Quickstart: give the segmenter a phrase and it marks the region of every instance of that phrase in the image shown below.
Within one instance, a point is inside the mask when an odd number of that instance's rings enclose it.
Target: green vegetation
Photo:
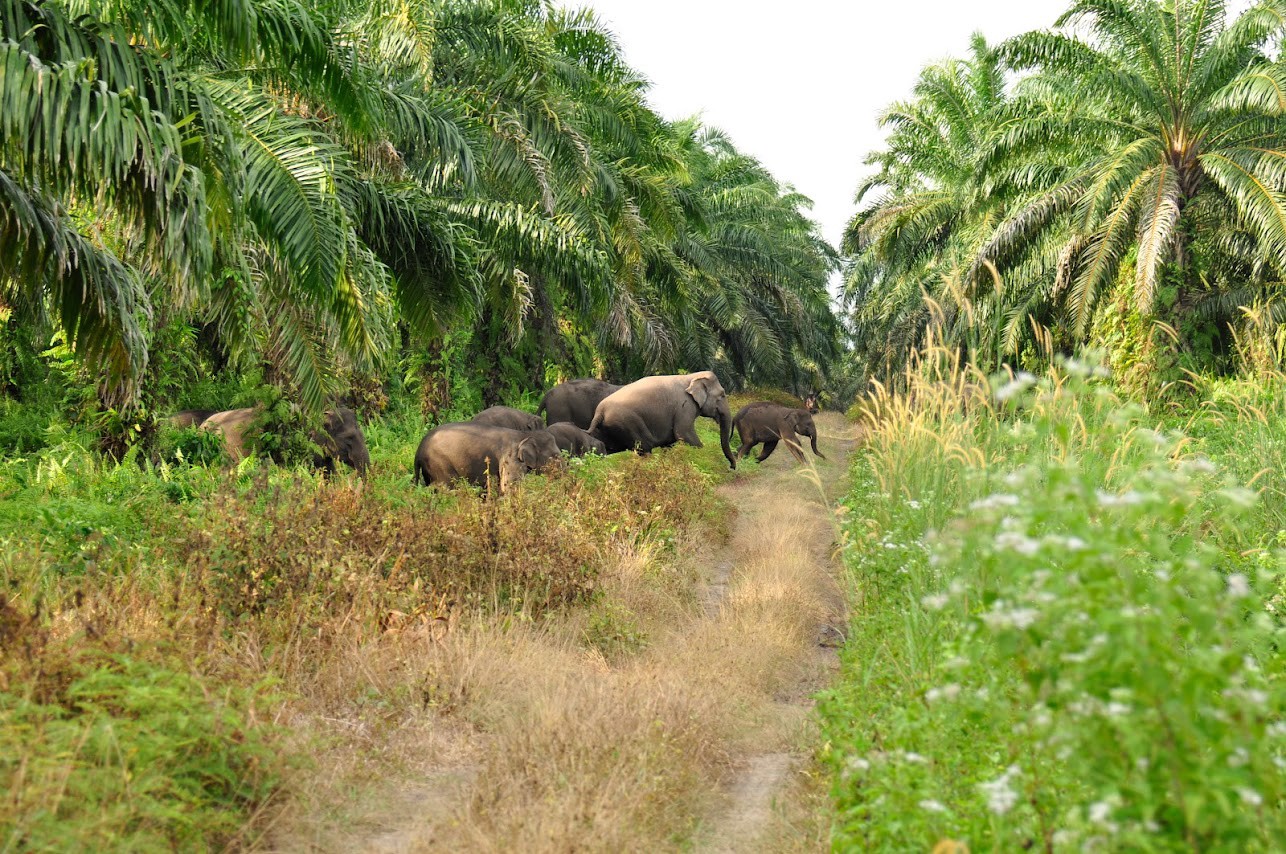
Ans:
[[[1129,0],[1121,3],[1077,2],[1052,31],[1027,33],[995,47],[975,36],[970,57],[925,69],[911,99],[888,108],[889,148],[868,158],[881,170],[858,191],[863,207],[850,224],[845,249],[852,257],[846,286],[867,374],[895,380],[908,357],[931,340],[961,347],[985,371],[1007,364],[1036,368],[1055,352],[1070,353],[1086,343],[1108,348],[1118,378],[1150,394],[1183,377],[1182,370],[1229,370],[1253,341],[1274,342],[1281,311],[1279,281],[1286,268],[1286,141],[1281,133],[1286,75],[1274,49],[1286,28],[1286,8],[1274,0],[1258,3],[1234,18],[1220,0]],[[1281,363],[1282,349],[1272,345],[1273,361]]]
[[[1258,497],[1244,477],[1283,440],[1281,404],[1255,409],[1233,397],[1192,418],[1187,427],[1198,439],[1118,398],[1096,370],[1071,362],[1039,379],[1026,374],[997,383],[991,405],[957,372],[938,382],[910,377],[916,404],[885,396],[872,409],[844,528],[844,549],[858,609],[844,654],[844,677],[821,705],[837,807],[836,846],[880,850],[926,849],[943,839],[965,840],[975,850],[1077,850],[1087,845],[1115,850],[1275,850],[1286,825],[1280,805],[1286,790],[1286,670],[1279,655],[1283,567],[1280,494],[1273,483]]]
[[[6,458],[0,468],[0,729],[0,780],[9,796],[0,801],[0,847],[48,849],[105,845],[122,851],[251,846],[286,804],[318,744],[274,722],[355,707],[378,709],[426,703],[409,683],[388,692],[368,670],[348,671],[351,652],[396,633],[432,631],[497,615],[521,623],[547,620],[574,606],[595,603],[601,575],[621,550],[662,548],[680,529],[713,514],[712,485],[729,475],[713,431],[705,429],[706,447],[644,459],[629,455],[573,461],[566,471],[530,478],[501,501],[468,492],[446,493],[413,486],[407,469],[421,430],[410,422],[378,421],[368,424],[373,470],[364,482],[350,474],[328,481],[310,469],[269,466],[250,457],[233,470],[190,463],[152,463],[132,452],[119,462],[103,458],[73,432],[27,456]],[[625,615],[607,608],[593,625],[594,642],[621,649],[642,644]]]
[[[802,212],[808,204],[717,131],[690,121],[666,122],[646,107],[646,85],[593,14],[505,0],[352,2],[96,3],[7,0],[0,8],[0,48],[8,74],[0,98],[0,319],[6,324],[0,346],[11,394],[41,382],[39,355],[54,333],[82,358],[96,384],[92,409],[120,423],[98,425],[126,444],[160,412],[188,405],[201,377],[234,369],[272,387],[313,413],[332,396],[355,396],[396,376],[420,383],[430,411],[452,408],[442,376],[463,372],[488,404],[536,393],[553,377],[607,372],[621,379],[678,368],[715,369],[732,388],[747,380],[798,385],[815,382],[838,351],[825,282],[838,260]]]

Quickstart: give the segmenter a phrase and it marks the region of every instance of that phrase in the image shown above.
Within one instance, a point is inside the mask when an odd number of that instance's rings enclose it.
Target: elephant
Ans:
[[[185,410],[172,414],[168,419],[173,426],[179,428],[197,428],[211,416],[218,412],[215,410]]]
[[[326,411],[323,429],[310,433],[310,438],[321,450],[321,454],[314,454],[314,465],[328,472],[334,472],[336,459],[356,470],[360,475],[365,476],[370,466],[369,452],[363,434],[352,410],[344,407]],[[245,408],[214,413],[200,423],[199,429],[222,435],[229,458],[238,463],[246,456],[246,432],[261,414],[260,408]]]
[[[632,449],[644,455],[657,447],[668,447],[680,440],[696,447],[703,446],[695,431],[695,420],[699,415],[715,419],[719,425],[722,450],[732,469],[736,469],[736,459],[730,447],[732,420],[726,393],[712,370],[690,374],[647,377],[625,386],[602,400],[597,406],[589,433],[603,442],[609,454]]]
[[[811,413],[806,409],[791,408],[768,402],[758,402],[745,405],[732,420],[742,441],[737,454],[738,459],[745,457],[756,444],[763,443],[763,447],[756,460],[761,463],[773,453],[779,441],[784,440],[789,449],[799,462],[805,462],[805,458],[795,438],[796,434],[809,437],[812,451],[819,458],[826,459],[817,447],[817,430]]]
[[[546,416],[546,422],[551,425],[562,422],[569,422],[587,431],[592,422],[596,408],[603,399],[623,387],[597,379],[575,379],[558,385],[547,391],[537,412]]]
[[[492,406],[480,412],[471,419],[471,423],[502,427],[527,432],[545,429],[545,422],[539,417],[518,409],[504,406]]]
[[[606,447],[602,442],[572,422],[557,422],[549,425],[546,429],[554,438],[560,449],[573,455],[579,457],[591,452],[602,454],[606,454]]]
[[[217,412],[202,421],[198,429],[219,434],[223,439],[228,456],[234,463],[239,462],[246,457],[245,434],[252,423],[262,412],[257,408],[244,408]]]
[[[444,424],[430,431],[422,441],[415,455],[414,481],[426,485],[462,479],[485,489],[489,478],[495,480],[502,494],[529,471],[538,471],[553,461],[561,460],[561,453],[553,435],[545,431],[523,431],[472,422]]]
[[[329,472],[334,472],[336,460],[345,463],[363,477],[367,474],[370,464],[369,452],[363,433],[353,411],[344,406],[326,412],[323,431],[312,433],[311,438],[323,453],[314,455],[314,465]]]

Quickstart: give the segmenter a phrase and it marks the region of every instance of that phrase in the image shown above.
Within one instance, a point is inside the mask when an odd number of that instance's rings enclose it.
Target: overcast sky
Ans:
[[[620,38],[628,62],[653,81],[650,104],[667,119],[701,114],[707,123],[725,129],[741,150],[760,159],[778,177],[814,200],[814,215],[829,240],[837,244],[854,209],[853,198],[865,154],[882,146],[883,135],[876,118],[885,105],[908,96],[921,67],[940,58],[966,55],[970,33],[980,30],[992,43],[1027,30],[1051,26],[1071,0],[1003,0],[980,2],[941,0],[895,0],[880,3],[834,0],[588,0],[567,6],[590,5]]]

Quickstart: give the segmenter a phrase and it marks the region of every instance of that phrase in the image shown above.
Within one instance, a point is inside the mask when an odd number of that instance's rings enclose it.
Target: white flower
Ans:
[[[910,499],[905,502],[910,509],[917,510],[921,508],[921,504],[918,500]]]
[[[1040,550],[1040,542],[1020,533],[1007,531],[996,535],[994,542],[997,548],[1011,550],[1026,556],[1034,556]]]
[[[1040,616],[1040,611],[1030,608],[1019,608],[1007,609],[1003,601],[996,603],[992,610],[981,615],[983,622],[991,628],[997,630],[1013,628],[1024,630],[1035,624]]]
[[[1243,767],[1249,764],[1250,758],[1248,751],[1244,748],[1238,746],[1228,758],[1227,762],[1229,766],[1234,768]]]
[[[1260,807],[1263,803],[1263,797],[1257,791],[1245,787],[1237,789],[1238,794],[1244,803],[1253,807]]]
[[[1222,495],[1229,499],[1231,503],[1243,509],[1252,507],[1256,504],[1258,497],[1254,491],[1243,487],[1232,487],[1220,491]]]
[[[948,605],[951,598],[945,593],[938,593],[924,596],[921,601],[922,606],[928,610],[933,611],[940,611]]]
[[[1088,810],[1089,820],[1093,823],[1101,825],[1105,824],[1110,817],[1112,812],[1112,805],[1105,801],[1101,801],[1091,804]]]
[[[925,695],[926,701],[932,703],[942,699],[950,701],[956,699],[962,690],[960,684],[950,683],[939,687],[935,687],[928,690]]]
[[[927,812],[940,813],[944,813],[948,812],[948,808],[939,801],[930,799],[919,801],[919,807]]]
[[[1132,490],[1119,494],[1110,493],[1099,489],[1096,493],[1097,499],[1100,506],[1107,507],[1133,505],[1137,505],[1143,501],[1143,495],[1136,491]]]
[[[977,785],[988,798],[988,807],[995,815],[1004,815],[1018,803],[1019,793],[1013,788],[1011,778],[1018,776],[1021,772],[1017,766],[1010,766],[1000,777],[995,780]]]
[[[1251,589],[1247,577],[1240,573],[1232,573],[1227,578],[1227,595],[1234,599],[1248,598],[1251,594]]]
[[[1127,704],[1115,701],[1111,701],[1104,706],[1103,713],[1110,718],[1117,718],[1126,716],[1132,711],[1132,707]]]
[[[1016,495],[1004,493],[994,494],[982,499],[976,500],[970,504],[970,510],[988,510],[1006,507],[1011,507],[1018,506],[1020,499]]]
[[[1269,698],[1267,692],[1255,689],[1233,687],[1224,690],[1223,696],[1230,699],[1241,699],[1253,705],[1259,706],[1263,706],[1267,704]]]
[[[1286,722],[1277,721],[1269,725],[1266,730],[1267,734],[1271,737],[1286,737]]]
[[[871,763],[864,758],[857,756],[852,756],[846,762],[846,767],[851,772],[864,772],[870,769]]]
[[[910,764],[928,764],[928,759],[923,755],[913,752],[904,752],[903,757],[904,761]]]
[[[1015,378],[996,390],[994,396],[997,401],[1002,403],[1031,388],[1037,381],[1036,377],[1026,372],[1020,372]]]

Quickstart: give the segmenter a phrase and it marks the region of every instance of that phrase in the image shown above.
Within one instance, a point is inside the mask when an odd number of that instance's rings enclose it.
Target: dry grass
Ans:
[[[358,650],[341,668],[349,676],[359,666],[381,697],[411,685],[408,699],[373,723],[364,737],[386,744],[383,758],[365,750],[360,761],[347,746],[322,757],[316,776],[327,787],[278,826],[275,841],[283,849],[468,850],[678,850],[718,832],[719,817],[737,808],[721,794],[748,755],[766,751],[796,751],[811,731],[802,699],[824,679],[830,665],[816,648],[818,626],[835,619],[842,602],[828,568],[833,530],[812,486],[791,468],[722,489],[722,494],[741,509],[729,533],[711,522],[682,533],[672,549],[657,537],[619,545],[599,574],[598,598],[592,606],[538,621],[499,617],[473,623],[439,638],[402,633]],[[815,801],[791,779],[783,793],[794,805],[763,831],[774,849],[791,837],[779,828],[811,827],[809,839],[821,841]],[[321,807],[343,798],[344,788],[378,772],[393,776],[374,799],[338,813]],[[704,603],[702,593],[731,566],[725,594],[717,604]],[[336,729],[351,727],[355,710],[348,711]]]

